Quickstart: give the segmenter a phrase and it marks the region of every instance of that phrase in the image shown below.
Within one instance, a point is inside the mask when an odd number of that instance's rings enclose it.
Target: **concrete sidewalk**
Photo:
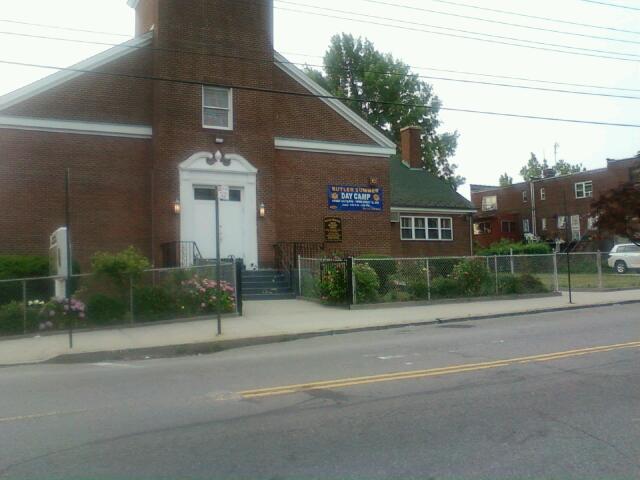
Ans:
[[[42,362],[64,355],[146,349],[151,349],[145,355],[154,356],[156,352],[162,355],[178,354],[198,351],[190,347],[208,343],[209,351],[236,346],[275,342],[303,336],[310,336],[370,329],[389,328],[406,325],[530,313],[613,304],[623,302],[640,302],[640,290],[607,292],[582,292],[574,294],[574,305],[569,304],[567,295],[552,297],[454,303],[423,306],[400,306],[393,308],[358,310],[339,309],[299,300],[245,302],[245,316],[223,319],[223,336],[215,336],[215,319],[107,330],[74,333],[74,350],[68,348],[67,333],[18,339],[0,340],[0,366]],[[106,359],[114,357],[106,353],[102,356]]]

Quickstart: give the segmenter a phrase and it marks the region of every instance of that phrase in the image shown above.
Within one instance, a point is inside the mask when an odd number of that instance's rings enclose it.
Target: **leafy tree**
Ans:
[[[422,130],[422,157],[427,170],[449,182],[454,188],[464,183],[465,179],[455,173],[457,166],[448,160],[456,152],[458,132],[437,133],[441,123],[438,116],[441,103],[438,97],[434,94],[432,86],[421,80],[416,74],[412,74],[408,65],[389,54],[379,52],[369,40],[344,34],[332,36],[330,45],[324,57],[324,73],[310,68],[306,69],[307,74],[332,94],[343,99],[346,104],[369,122],[383,131],[398,144],[400,140],[400,130],[407,126],[420,126]]]
[[[530,158],[525,166],[524,165],[520,171],[520,174],[525,181],[529,181],[538,178],[542,178],[544,170],[548,168],[548,164],[545,158],[542,163],[538,160],[536,155],[532,151]]]
[[[504,174],[500,176],[499,183],[501,187],[509,186],[513,184],[513,178],[508,175],[509,174],[505,172]]]
[[[535,154],[531,152],[531,157],[525,166],[520,170],[520,174],[526,182],[537,178],[542,178],[545,170],[551,168],[555,171],[555,175],[566,175],[581,172],[587,170],[581,163],[575,164],[571,164],[563,160],[557,160],[553,166],[549,167],[547,160],[545,158],[541,163],[537,158]]]
[[[592,205],[592,215],[597,217],[596,228],[601,231],[625,237],[640,247],[640,185],[635,185],[631,183],[627,183],[605,193],[596,201]]]
[[[557,161],[553,167],[557,175],[566,175],[574,173],[578,173],[587,170],[581,163],[575,164],[571,164],[561,159]]]

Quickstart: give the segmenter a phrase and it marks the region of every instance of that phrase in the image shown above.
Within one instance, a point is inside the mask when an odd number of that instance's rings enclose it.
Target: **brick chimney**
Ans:
[[[421,138],[422,132],[422,128],[415,126],[411,126],[401,129],[401,141],[402,161],[411,168],[421,169],[424,167],[424,163],[422,159],[422,143]]]

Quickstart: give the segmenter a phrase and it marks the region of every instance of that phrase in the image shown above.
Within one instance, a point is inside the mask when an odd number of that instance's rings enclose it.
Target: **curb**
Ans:
[[[430,320],[397,324],[360,327],[334,330],[287,334],[190,344],[186,344],[144,348],[71,354],[63,354],[43,362],[37,362],[20,365],[51,364],[94,363],[108,361],[129,361],[211,354],[232,349],[269,344],[273,344],[318,337],[375,331],[380,331],[400,328],[439,325],[487,319],[530,315],[578,310],[590,308],[599,308],[640,303],[640,299],[601,303],[597,304],[537,309],[526,311],[464,317]],[[0,365],[0,367],[21,366],[17,365]]]

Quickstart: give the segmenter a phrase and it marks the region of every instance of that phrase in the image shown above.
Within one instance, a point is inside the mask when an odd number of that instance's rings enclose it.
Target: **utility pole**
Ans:
[[[222,333],[221,310],[221,296],[222,292],[221,285],[221,268],[220,245],[220,223],[219,214],[220,210],[219,206],[220,200],[220,187],[216,185],[215,192],[215,226],[216,248],[216,282],[217,286],[216,301],[217,329],[217,334],[219,337]]]
[[[71,286],[72,268],[71,245],[70,212],[70,170],[68,167],[65,172],[65,216],[66,238],[66,257],[67,263],[66,268],[65,295],[67,304],[69,349],[73,349],[73,316],[71,310]]]
[[[557,154],[560,146],[559,143],[555,142],[554,145],[554,164],[557,164]]]
[[[572,295],[571,272],[570,249],[569,246],[569,236],[570,232],[569,219],[567,204],[566,191],[563,191],[564,210],[565,222],[565,248],[567,267],[568,281],[569,299],[569,303],[572,304]]]

